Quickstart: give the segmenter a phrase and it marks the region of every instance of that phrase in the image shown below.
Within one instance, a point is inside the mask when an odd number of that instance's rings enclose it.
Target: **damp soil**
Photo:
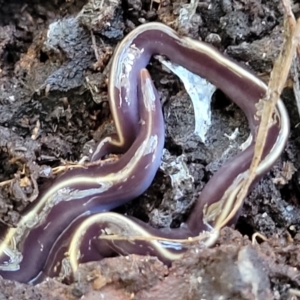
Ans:
[[[0,0],[0,221],[12,227],[17,223],[24,208],[37,198],[39,189],[54,177],[53,168],[80,161],[84,156],[89,157],[100,139],[114,130],[107,100],[107,81],[112,54],[117,44],[129,32],[141,23],[153,21],[163,22],[184,35],[210,43],[267,82],[274,61],[282,43],[283,14],[281,1],[237,1],[233,0],[179,1],[102,0],[80,1],[71,0],[35,1]],[[167,267],[154,257],[129,256],[110,258],[81,265],[74,283],[66,285],[53,278],[35,286],[0,279],[0,299],[297,299],[289,293],[290,289],[300,289],[299,269],[300,265],[300,197],[299,116],[292,89],[286,88],[282,96],[291,117],[291,135],[285,150],[275,166],[255,187],[246,199],[236,226],[223,229],[215,247],[207,249],[197,245],[192,246],[182,259]],[[148,67],[154,82],[161,96],[166,124],[166,143],[162,165],[149,189],[141,196],[115,211],[135,216],[155,227],[177,227],[187,218],[199,194],[209,179],[227,159],[234,156],[248,136],[249,132],[245,116],[223,93],[217,90],[212,99],[212,124],[204,144],[194,132],[194,111],[186,91],[178,78],[163,68],[154,58]],[[300,5],[294,4],[293,9],[296,16],[300,13]],[[256,232],[269,239],[252,238]],[[182,176],[175,185],[173,179]]]

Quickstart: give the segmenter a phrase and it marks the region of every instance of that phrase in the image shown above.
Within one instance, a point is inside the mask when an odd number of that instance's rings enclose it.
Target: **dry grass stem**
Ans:
[[[256,176],[256,170],[259,165],[265,145],[267,135],[270,124],[272,124],[275,107],[285,86],[296,50],[299,43],[300,33],[300,20],[294,21],[295,19],[290,8],[290,4],[288,0],[283,0],[286,13],[284,25],[284,40],[281,51],[274,64],[265,98],[260,100],[262,108],[258,110],[258,113],[261,117],[261,121],[259,126],[255,144],[254,155],[251,163],[248,177],[244,182],[237,196],[237,199],[234,208],[228,216],[222,223],[217,224],[218,228],[225,226],[233,217],[236,214],[248,192],[250,187]]]

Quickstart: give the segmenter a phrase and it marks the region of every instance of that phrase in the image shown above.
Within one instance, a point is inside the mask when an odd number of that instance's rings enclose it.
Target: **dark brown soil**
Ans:
[[[278,54],[282,43],[283,14],[281,1],[241,0],[201,0],[192,14],[194,2],[173,1],[107,0],[76,1],[72,0],[38,1],[0,0],[0,183],[8,180],[8,184],[0,184],[0,220],[12,226],[18,222],[20,212],[37,197],[39,188],[53,177],[51,168],[81,159],[104,136],[113,130],[107,99],[107,79],[110,59],[116,45],[129,31],[145,21],[160,21],[193,38],[207,41],[239,62],[267,82],[274,60]],[[193,245],[184,258],[168,268],[155,258],[132,255],[106,259],[99,262],[82,265],[76,275],[76,282],[67,286],[52,278],[34,287],[0,279],[0,299],[236,299],[297,299],[289,294],[289,289],[300,289],[300,233],[299,147],[299,116],[292,89],[287,88],[282,96],[291,117],[291,135],[285,151],[275,166],[256,186],[247,198],[235,229],[224,228],[215,248],[205,250],[198,245]],[[246,140],[248,132],[247,122],[242,112],[218,91],[214,96],[212,104],[212,126],[205,146],[193,133],[193,108],[179,78],[165,71],[154,58],[148,68],[163,101],[167,132],[166,151],[163,163],[169,167],[167,171],[160,170],[149,190],[143,195],[116,211],[133,215],[157,227],[175,227],[185,220],[198,194],[211,176],[224,161],[235,154],[240,144]],[[184,179],[176,189],[172,187],[170,176],[178,171],[178,167],[186,167],[192,180]],[[254,245],[250,239],[256,231],[269,238],[264,243],[259,237]],[[48,30],[55,21],[64,31]],[[237,138],[232,141],[224,134],[231,135],[238,128]],[[293,6],[296,17],[300,12],[300,5]],[[179,19],[185,8],[188,17]],[[293,172],[291,179],[286,175]]]

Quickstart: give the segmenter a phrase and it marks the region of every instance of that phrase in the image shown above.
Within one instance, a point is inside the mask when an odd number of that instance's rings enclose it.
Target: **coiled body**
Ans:
[[[16,228],[2,228],[0,248],[0,273],[3,277],[23,282],[38,282],[47,276],[68,276],[77,266],[78,262],[82,262],[100,259],[113,253],[126,254],[131,253],[156,255],[165,262],[180,258],[184,249],[178,241],[173,243],[172,239],[178,240],[197,235],[204,230],[209,230],[224,217],[222,210],[226,205],[229,212],[234,204],[235,197],[247,175],[253,153],[256,133],[260,118],[256,114],[256,103],[265,96],[266,86],[260,80],[233,62],[205,43],[178,36],[171,28],[159,23],[150,23],[138,27],[121,42],[114,54],[109,83],[109,98],[111,110],[117,131],[116,135],[108,137],[99,143],[92,159],[96,161],[111,151],[125,153],[118,161],[107,163],[99,163],[93,166],[70,170],[55,179],[50,186],[41,192],[37,200],[24,212],[20,221]],[[105,212],[140,195],[150,184],[159,166],[164,142],[164,124],[159,99],[148,72],[144,69],[153,54],[161,54],[166,56],[172,61],[207,79],[222,91],[243,110],[247,117],[252,135],[252,143],[243,151],[214,174],[203,190],[187,222],[178,229],[157,230],[138,220],[107,212]],[[270,126],[263,157],[257,172],[257,179],[268,171],[284,149],[289,130],[289,122],[283,103],[279,100],[274,117],[274,124]],[[147,238],[133,241],[126,239],[117,241],[101,240],[99,236],[112,233],[127,236],[133,235]],[[165,237],[165,243],[154,240]]]

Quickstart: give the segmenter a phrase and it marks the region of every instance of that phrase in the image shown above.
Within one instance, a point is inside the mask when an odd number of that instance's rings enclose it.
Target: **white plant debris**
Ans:
[[[216,89],[216,87],[206,80],[182,67],[169,61],[158,55],[155,57],[165,66],[180,78],[183,83],[185,88],[191,99],[193,104],[195,120],[195,128],[194,133],[200,137],[204,144],[206,140],[206,136],[207,132],[211,125],[211,100],[212,96]]]
[[[174,200],[177,200],[181,198],[185,195],[186,191],[191,190],[193,185],[194,179],[190,173],[185,161],[186,159],[184,155],[177,157],[171,155],[167,149],[164,149],[163,152],[162,161],[160,167],[164,172],[167,176],[169,176],[171,180],[172,190]]]

